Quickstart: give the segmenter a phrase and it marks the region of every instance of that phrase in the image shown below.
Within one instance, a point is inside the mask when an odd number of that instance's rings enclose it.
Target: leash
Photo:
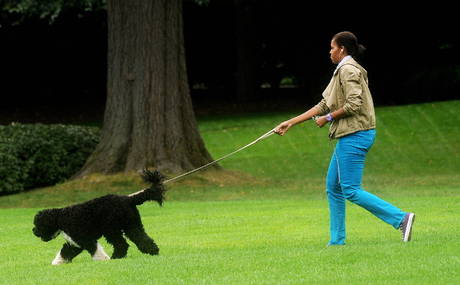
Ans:
[[[274,134],[274,129],[272,129],[252,142],[228,154],[218,159],[204,165],[195,169],[175,177],[164,181],[163,184],[165,184],[179,179],[199,171],[204,169],[237,153],[257,143],[262,140],[267,138]]]
[[[209,167],[210,166],[231,156],[251,146],[261,141],[262,140],[267,138],[274,134],[275,134],[275,129],[272,129],[255,140],[248,144],[224,156],[220,158],[192,170],[167,180],[163,181],[163,184],[169,183],[173,181],[177,180]],[[128,196],[132,196],[145,190],[145,189],[131,194]]]

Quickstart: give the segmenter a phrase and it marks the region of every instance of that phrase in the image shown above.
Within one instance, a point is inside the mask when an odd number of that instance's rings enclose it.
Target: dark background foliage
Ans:
[[[329,80],[334,67],[329,60],[329,42],[334,33],[344,30],[353,31],[368,51],[361,61],[369,72],[370,86],[377,105],[391,105],[454,99],[459,99],[460,79],[459,37],[456,28],[454,7],[439,3],[418,3],[416,8],[388,2],[371,5],[321,3],[307,4],[303,1],[246,0],[236,1],[214,0],[204,6],[192,1],[184,1],[184,25],[189,81],[195,107],[198,111],[220,112],[223,106],[235,106],[242,110],[252,105],[260,111],[260,106],[272,109],[312,104],[319,100],[321,92]],[[49,17],[29,17],[18,21],[13,14],[1,13],[0,32],[0,77],[1,111],[9,118],[24,118],[24,111],[36,122],[44,114],[48,117],[77,117],[92,116],[97,120],[102,119],[106,93],[107,47],[106,11],[100,8],[104,1],[96,1],[99,6],[92,10],[80,6],[65,10],[50,23]],[[243,68],[251,67],[253,89],[243,98],[237,96],[238,60],[242,39],[249,39],[244,42],[243,49],[249,49],[249,64]],[[239,25],[247,28],[237,29]],[[5,118],[0,123],[7,123]]]

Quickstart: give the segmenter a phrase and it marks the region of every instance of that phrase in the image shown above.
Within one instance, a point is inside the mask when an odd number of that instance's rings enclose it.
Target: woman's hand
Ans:
[[[285,121],[277,126],[274,130],[275,133],[282,136],[285,134],[292,125],[289,121]]]
[[[321,128],[328,123],[327,116],[320,116],[322,117],[318,117],[315,121],[316,125]]]

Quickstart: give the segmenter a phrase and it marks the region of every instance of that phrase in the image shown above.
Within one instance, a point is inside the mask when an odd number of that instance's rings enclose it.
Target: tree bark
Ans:
[[[109,173],[136,170],[146,167],[154,167],[162,171],[177,173],[192,169],[211,161],[211,157],[206,149],[199,133],[189,93],[185,61],[182,14],[182,0],[107,0],[108,22],[108,67],[107,100],[100,143],[76,177],[80,177],[92,173]]]

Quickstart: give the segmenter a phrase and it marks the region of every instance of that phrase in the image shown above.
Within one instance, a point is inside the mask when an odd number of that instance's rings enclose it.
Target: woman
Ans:
[[[364,208],[385,222],[402,231],[402,240],[406,242],[410,241],[415,214],[404,212],[387,202],[361,189],[362,176],[366,154],[374,143],[376,131],[375,116],[373,102],[368,86],[367,71],[354,59],[366,49],[359,44],[355,35],[350,32],[341,32],[332,37],[331,44],[330,57],[332,62],[337,65],[330,82],[323,93],[323,99],[314,107],[302,114],[278,125],[275,129],[275,134],[284,135],[292,126],[313,118],[318,126],[323,127],[330,122],[329,137],[338,140],[328,169],[326,186],[330,213],[330,240],[328,245],[344,245],[346,236],[345,227],[345,199],[350,201]]]

